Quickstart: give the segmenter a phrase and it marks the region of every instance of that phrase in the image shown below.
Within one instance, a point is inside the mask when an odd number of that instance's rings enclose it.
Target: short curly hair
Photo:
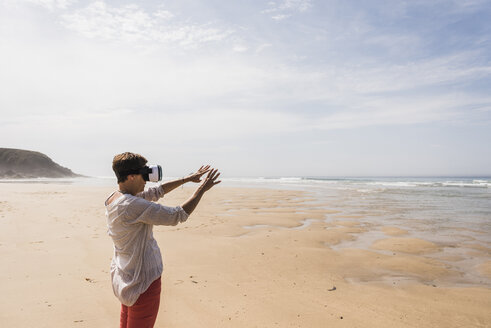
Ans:
[[[138,154],[133,153],[129,152],[125,152],[114,156],[112,164],[112,168],[117,178],[118,183],[124,182],[127,180],[128,174],[123,173],[133,170],[137,170],[145,166],[147,162],[146,158]]]

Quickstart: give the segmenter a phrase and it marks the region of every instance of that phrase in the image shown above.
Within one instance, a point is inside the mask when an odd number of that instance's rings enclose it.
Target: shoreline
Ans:
[[[314,193],[294,190],[219,187],[209,192],[186,223],[174,227],[154,226],[154,235],[162,251],[164,262],[162,302],[156,326],[175,327],[184,326],[248,327],[252,326],[351,327],[456,327],[468,325],[485,327],[491,325],[491,286],[488,282],[463,287],[454,282],[467,277],[434,255],[446,247],[411,234],[403,227],[370,223],[371,216],[356,215],[348,205],[344,210],[332,207],[332,199],[317,199]],[[119,303],[112,293],[109,277],[109,265],[112,254],[112,244],[106,232],[103,202],[115,187],[105,186],[81,186],[62,184],[9,184],[0,184],[0,253],[5,264],[0,272],[2,294],[0,324],[8,326],[30,326],[56,318],[57,322],[45,327],[84,327],[117,326],[119,318]],[[491,250],[477,243],[470,243],[465,248],[466,255],[482,259],[479,266],[472,269],[473,274],[487,279],[491,277]],[[173,191],[158,202],[170,206],[176,206],[190,195],[192,188],[187,186]],[[368,249],[349,247],[371,232],[376,242],[367,241]],[[445,256],[447,262],[458,261],[457,254]]]

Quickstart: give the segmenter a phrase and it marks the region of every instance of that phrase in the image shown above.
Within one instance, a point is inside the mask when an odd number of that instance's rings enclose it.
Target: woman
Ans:
[[[220,182],[216,180],[220,174],[216,169],[210,169],[209,165],[201,167],[197,172],[182,179],[167,182],[144,191],[147,177],[142,176],[147,161],[142,155],[126,152],[114,157],[112,166],[117,178],[119,189],[111,194],[105,202],[108,233],[114,242],[114,254],[111,264],[111,274],[113,290],[115,294],[122,303],[120,321],[120,328],[140,328],[153,327],[157,316],[160,301],[161,279],[163,268],[160,250],[152,232],[153,225],[174,225],[186,221],[188,217],[196,207],[204,193]],[[201,177],[208,172],[207,176],[191,197],[180,206],[174,207],[167,207],[154,202],[169,192],[187,182],[201,182]]]

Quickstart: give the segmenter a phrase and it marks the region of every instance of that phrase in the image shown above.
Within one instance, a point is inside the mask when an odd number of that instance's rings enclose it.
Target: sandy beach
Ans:
[[[442,246],[426,239],[408,235],[406,229],[396,226],[372,227],[362,216],[343,213],[303,191],[227,187],[219,186],[209,192],[186,223],[173,227],[162,226],[154,227],[154,235],[162,250],[164,265],[162,301],[156,327],[491,327],[491,289],[488,283],[462,283],[463,273],[445,263],[453,259],[433,256]],[[83,186],[66,184],[2,183],[0,187],[0,255],[2,262],[0,273],[0,327],[118,327],[120,304],[112,292],[109,273],[113,244],[107,235],[103,202],[115,188],[104,186]],[[474,276],[486,281],[491,278],[491,248],[476,244],[466,250],[467,255],[483,259],[477,267],[469,269]],[[336,247],[341,244],[355,240],[358,234],[372,230],[381,237],[366,248]],[[159,203],[170,206],[180,205],[194,190],[185,186],[165,196]],[[324,220],[328,214],[333,220]]]

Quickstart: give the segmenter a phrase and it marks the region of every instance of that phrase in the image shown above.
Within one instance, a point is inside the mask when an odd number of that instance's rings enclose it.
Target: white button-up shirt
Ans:
[[[163,267],[161,253],[152,231],[153,225],[174,225],[187,220],[188,215],[180,206],[174,207],[167,207],[153,202],[164,196],[163,186],[157,186],[134,196],[130,194],[124,194],[108,205],[106,201],[106,215],[109,235],[112,239],[114,244],[114,253],[111,265],[111,272],[112,284],[114,293],[123,304],[129,306],[133,305],[141,294],[146,291],[152,282],[162,275]]]

